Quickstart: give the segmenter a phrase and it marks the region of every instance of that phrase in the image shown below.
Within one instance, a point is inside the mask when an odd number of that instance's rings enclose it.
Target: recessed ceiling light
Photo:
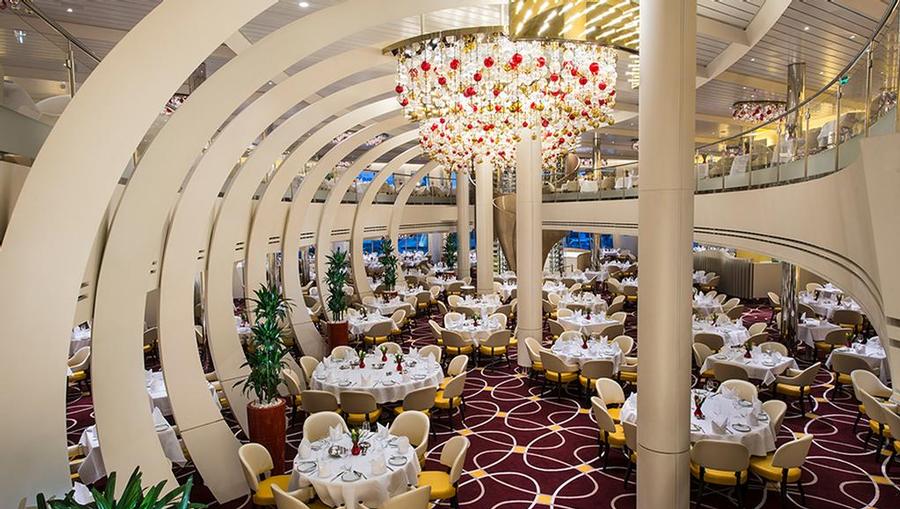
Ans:
[[[298,3],[298,6],[302,8],[308,8],[310,4],[308,3],[310,2],[302,1]]]
[[[855,34],[851,34],[848,38],[852,40],[856,38],[856,35]]]
[[[804,31],[809,31],[810,29],[810,27],[809,26],[805,26],[804,29]]]
[[[24,44],[25,38],[27,36],[27,32],[26,31],[17,29],[13,31],[13,32],[15,40],[20,44]]]
[[[756,60],[755,58],[751,58],[750,60],[751,62],[755,62]]]
[[[73,11],[74,10],[70,7],[66,9],[67,14],[68,13],[72,13]]]
[[[824,73],[825,72],[821,71],[820,70],[819,75],[824,75]]]

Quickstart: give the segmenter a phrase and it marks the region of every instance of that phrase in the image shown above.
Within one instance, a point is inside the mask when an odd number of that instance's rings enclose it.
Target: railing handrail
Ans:
[[[20,0],[22,5],[24,6],[33,14],[70,43],[76,47],[89,57],[96,63],[100,63],[101,59],[89,48],[85,44],[48,16],[41,10],[35,6],[31,0]]]
[[[780,115],[737,134],[703,145],[696,147],[697,151],[725,143],[730,140],[743,137],[762,128],[779,121],[784,118],[795,113],[799,113],[801,109],[823,94],[846,75],[865,55],[872,47],[876,39],[883,31],[888,21],[894,13],[900,0],[892,0],[890,6],[885,12],[872,34],[867,40],[866,44],[862,47],[855,57],[833,78],[822,88],[809,97],[805,99],[793,108],[786,111]]]

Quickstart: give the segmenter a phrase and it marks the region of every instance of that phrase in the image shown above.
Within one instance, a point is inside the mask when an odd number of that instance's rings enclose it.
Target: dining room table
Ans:
[[[504,329],[503,324],[498,320],[489,318],[485,320],[478,319],[464,318],[460,320],[448,320],[445,315],[444,328],[458,334],[464,339],[470,342],[474,345],[477,345],[489,338],[491,334]]]
[[[498,295],[492,295],[488,294],[480,297],[476,297],[469,295],[462,297],[457,307],[464,307],[472,309],[480,316],[485,317],[496,312],[497,310],[502,304]]]
[[[714,368],[716,364],[721,363],[739,366],[747,372],[749,378],[760,381],[761,385],[767,386],[776,380],[776,377],[789,369],[799,369],[795,359],[789,356],[785,356],[778,352],[762,351],[758,345],[751,348],[750,357],[746,357],[746,350],[742,347],[730,347],[726,346],[719,352],[707,357],[700,369],[701,373]]]
[[[90,347],[92,335],[90,328],[86,326],[84,327],[79,326],[74,328],[70,339],[69,352],[70,356],[80,349],[86,347]]]
[[[690,439],[692,443],[706,439],[721,440],[740,443],[746,446],[751,456],[765,456],[776,449],[776,431],[772,427],[769,416],[762,409],[760,401],[755,398],[751,401],[741,399],[727,388],[721,392],[713,392],[702,389],[692,389],[690,401],[691,408]],[[637,393],[632,393],[623,404],[620,414],[621,421],[637,424]],[[698,401],[700,405],[700,412],[696,411]]]
[[[512,295],[513,291],[517,290],[517,283],[513,281],[504,282],[500,284],[499,291],[498,293],[504,301],[509,300]]]
[[[726,346],[738,347],[742,345],[749,339],[750,335],[749,330],[745,327],[740,319],[732,320],[727,317],[721,315],[714,320],[710,319],[694,319],[692,322],[692,335],[696,336],[699,332],[716,334],[722,337]]]
[[[568,287],[567,287],[562,283],[558,281],[549,280],[545,280],[542,286],[542,291],[549,293],[555,293],[559,295],[562,295],[568,291]]]
[[[414,448],[406,437],[393,435],[379,425],[377,431],[363,431],[359,441],[360,451],[358,455],[353,455],[352,441],[350,435],[334,428],[330,429],[328,436],[312,443],[304,439],[300,443],[297,454],[293,460],[288,487],[291,491],[311,486],[320,500],[329,507],[358,508],[360,502],[368,507],[380,507],[390,498],[405,492],[412,486],[416,485],[421,468]]]
[[[702,318],[715,315],[723,312],[723,307],[721,303],[715,299],[715,295],[706,294],[702,292],[699,292],[693,296],[692,305],[694,312]]]
[[[406,310],[408,314],[413,311],[410,305],[398,295],[388,298],[376,298],[376,300],[364,303],[364,306],[367,312],[372,313],[377,313],[382,315],[389,316],[400,309]]]
[[[552,345],[550,350],[568,364],[576,365],[580,368],[587,362],[595,360],[610,360],[613,364],[613,372],[617,374],[620,365],[624,362],[625,356],[618,344],[610,340],[613,338],[600,338],[584,336],[582,340],[573,339],[559,340]]]
[[[827,334],[833,330],[839,330],[841,327],[826,320],[813,317],[808,317],[804,315],[798,320],[797,339],[804,344],[813,349],[816,342],[824,341]]]
[[[855,342],[849,346],[835,348],[829,355],[826,361],[826,367],[830,368],[832,364],[832,357],[834,353],[839,352],[863,359],[878,376],[883,383],[889,384],[891,380],[890,371],[887,358],[887,355],[879,337],[874,336],[863,341]]]
[[[861,312],[861,308],[852,298],[843,296],[838,298],[829,297],[821,293],[817,296],[808,292],[804,291],[799,293],[798,300],[799,302],[808,306],[814,310],[818,315],[830,320],[835,310],[852,310]]]
[[[605,312],[595,313],[584,313],[576,310],[571,316],[558,318],[558,322],[562,325],[565,330],[577,331],[589,336],[595,334],[601,333],[606,327],[619,323],[618,321],[606,316]]]
[[[410,349],[402,358],[399,371],[397,360],[394,355],[384,353],[379,349],[366,353],[362,366],[358,356],[352,356],[347,359],[335,359],[329,356],[324,358],[314,371],[311,381],[312,389],[328,391],[340,399],[340,392],[349,390],[369,392],[374,396],[377,403],[381,404],[402,401],[404,397],[412,391],[426,387],[437,387],[444,378],[443,368],[430,356],[421,357],[416,349]]]
[[[352,316],[348,315],[347,318],[349,330],[352,335],[357,336],[367,333],[373,326],[380,323],[391,322],[393,331],[399,327],[390,317],[377,312],[365,312],[367,313]]]
[[[568,293],[562,296],[558,305],[559,308],[567,309],[573,306],[579,306],[592,313],[598,313],[605,312],[608,308],[607,302],[599,295],[588,292],[582,292],[575,294]]]
[[[173,412],[162,371],[146,370],[145,375],[146,388],[150,401],[152,407],[160,410],[164,416],[171,416]],[[220,403],[216,388],[211,382],[206,382],[212,399],[218,408],[222,408]]]

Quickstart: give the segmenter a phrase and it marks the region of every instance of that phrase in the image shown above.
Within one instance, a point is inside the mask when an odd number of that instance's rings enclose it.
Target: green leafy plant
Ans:
[[[398,260],[394,253],[394,248],[390,237],[382,237],[381,242],[381,247],[379,257],[379,261],[383,267],[383,278],[382,283],[387,291],[393,291],[397,282],[397,264]]]
[[[457,262],[458,248],[457,233],[449,233],[445,240],[443,248],[443,254],[444,260],[448,267],[453,267]]]
[[[235,384],[235,386],[243,386],[242,390],[245,395],[255,394],[258,401],[264,405],[273,403],[279,398],[278,387],[281,382],[281,372],[284,366],[283,358],[289,351],[283,340],[288,331],[281,325],[292,305],[290,299],[285,298],[274,284],[262,285],[254,292],[255,298],[249,299],[254,306],[255,323],[251,328],[252,336],[249,342],[246,355],[247,360],[242,366],[250,367],[250,375],[245,379]]]
[[[343,291],[349,277],[348,270],[348,252],[337,247],[327,258],[326,282],[328,293],[327,305],[333,321],[342,321],[349,304],[349,296]]]
[[[193,483],[191,477],[182,485],[163,495],[162,490],[167,481],[163,481],[144,491],[142,487],[140,469],[136,468],[129,478],[120,497],[116,500],[116,472],[110,474],[105,488],[101,491],[91,488],[94,501],[84,504],[74,501],[74,490],[67,493],[63,499],[57,499],[47,500],[42,493],[37,496],[37,509],[205,509],[207,504],[191,503],[189,499]]]

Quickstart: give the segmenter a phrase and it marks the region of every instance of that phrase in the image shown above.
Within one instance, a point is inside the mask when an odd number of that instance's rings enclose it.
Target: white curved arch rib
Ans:
[[[373,207],[373,202],[380,189],[393,172],[384,167],[373,179],[359,203],[356,210],[351,235],[351,261],[356,287],[361,296],[372,295],[372,290],[366,276],[363,252],[363,242],[366,238],[365,229],[370,224],[369,217],[365,213]],[[438,166],[436,162],[430,161],[420,167],[420,171],[426,167],[426,172],[430,171]],[[418,145],[412,149],[414,153],[413,157],[421,154],[421,149]]]
[[[263,139],[235,175],[224,195],[213,228],[207,257],[206,316],[208,331],[208,341],[216,372],[231,408],[242,428],[247,432],[246,407],[248,400],[239,389],[234,388],[235,383],[247,376],[247,370],[240,365],[246,360],[234,323],[231,279],[234,271],[234,262],[242,257],[248,235],[253,195],[274,164],[293,143],[310,129],[334,114],[369,97],[371,82],[364,82],[334,93],[299,111],[280,124]],[[347,52],[297,73],[314,90],[355,73],[368,62],[378,65],[382,57],[380,51],[366,48]]]
[[[308,216],[307,212],[312,198],[326,176],[338,162],[348,155],[351,151],[378,133],[390,131],[407,123],[402,115],[395,115],[387,119],[359,130],[349,137],[336,145],[324,155],[306,175],[294,196],[290,204],[282,235],[281,246],[285,261],[282,265],[282,282],[285,295],[295,302],[302,302],[303,298],[299,275],[299,266],[295,261],[301,245],[300,235]],[[323,134],[331,138],[353,126],[365,121],[398,110],[399,106],[396,100],[385,99],[352,111],[340,117],[323,128],[310,138]],[[298,306],[291,314],[291,324],[302,351],[307,355],[319,358],[323,355],[325,345],[311,321],[306,306]],[[316,226],[314,221],[309,229],[314,230]]]
[[[409,198],[417,186],[418,182],[430,171],[429,165],[426,164],[415,173],[411,177],[400,189],[391,211],[390,221],[388,231],[391,239],[394,245],[395,255],[399,257],[399,230],[402,219],[403,210]],[[401,266],[398,269],[398,278],[406,277]]]
[[[9,337],[34,338],[30,341],[13,342],[1,370],[12,379],[29,381],[29,391],[6,391],[0,399],[6,408],[17,408],[3,435],[3,451],[17,466],[0,479],[0,505],[13,508],[37,486],[47,494],[61,495],[70,485],[66,453],[64,369],[71,323],[82,275],[92,244],[112,193],[132,153],[166,101],[195,67],[232,33],[274,2],[255,2],[199,0],[189,3],[165,1],[125,36],[96,69],[67,108],[43,146],[21,192],[0,253],[0,265],[5,289],[2,307]],[[154,433],[149,414],[138,414],[126,431],[133,437],[126,454],[154,458],[145,464],[144,482],[174,479]],[[132,370],[131,389],[144,391],[142,357],[108,352],[126,370]],[[213,9],[216,13],[216,24],[198,31]],[[110,451],[106,459],[127,451]],[[100,429],[108,436],[117,431]],[[72,167],[78,171],[60,171]]]
[[[386,150],[380,151],[380,154],[374,154],[375,150],[370,150],[350,167],[341,177],[331,191],[321,211],[318,229],[315,241],[315,246],[328,246],[331,242],[331,231],[334,224],[334,219],[346,191],[362,171],[378,157],[403,144],[416,139],[417,133],[415,126],[410,130],[395,136],[389,140],[391,147]],[[322,301],[326,301],[329,295],[324,275],[327,269],[326,257],[316,257],[316,264],[317,284]],[[412,158],[421,151],[409,149],[388,162],[378,173],[395,168]],[[359,208],[360,204],[358,202],[355,209]],[[384,142],[378,148],[388,143]],[[354,256],[351,251],[350,256]]]

